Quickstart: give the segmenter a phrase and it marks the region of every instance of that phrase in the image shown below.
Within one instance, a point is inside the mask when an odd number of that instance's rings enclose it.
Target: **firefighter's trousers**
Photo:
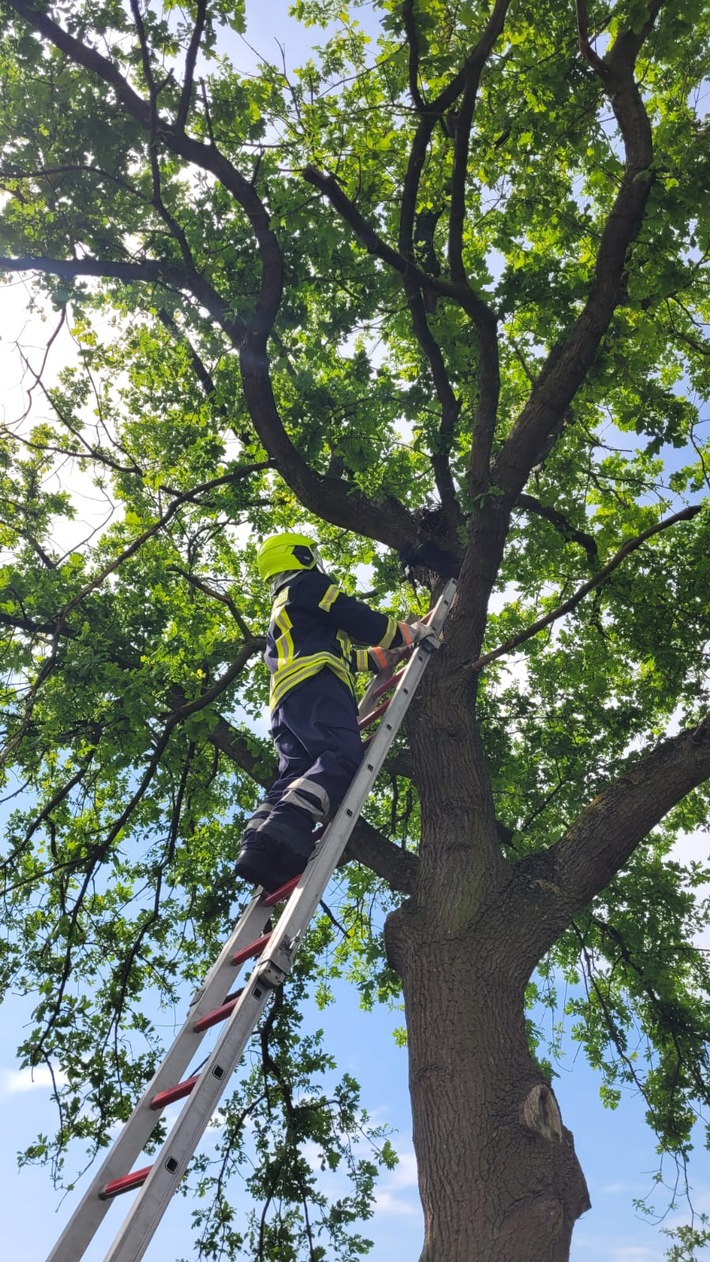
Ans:
[[[289,692],[272,714],[272,735],[279,757],[279,775],[247,826],[247,832],[256,840],[260,832],[284,842],[297,852],[306,855],[311,851],[313,824],[332,816],[343,798],[363,758],[363,748],[357,722],[356,701],[347,686],[328,669],[324,669]]]

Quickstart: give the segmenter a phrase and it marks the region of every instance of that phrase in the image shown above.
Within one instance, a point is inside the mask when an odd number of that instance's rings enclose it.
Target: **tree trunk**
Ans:
[[[514,868],[498,851],[485,770],[469,699],[448,697],[446,722],[439,708],[443,700],[430,692],[415,714],[410,733],[422,801],[422,879],[414,896],[387,919],[387,955],[403,982],[408,1034],[410,1087],[420,1191],[425,1219],[424,1262],[567,1262],[574,1221],[590,1206],[587,1189],[570,1133],[563,1127],[555,1097],[529,1052],[525,1033],[524,989],[535,960],[532,952],[529,911]]]
[[[483,953],[489,964],[483,968],[478,933],[447,943],[428,939],[418,918],[417,932],[410,935],[406,910],[389,932],[390,954],[403,979],[407,1019],[414,1139],[426,1233],[420,1262],[567,1262],[574,1221],[590,1206],[586,1184],[576,1157],[571,1134],[562,1125],[554,1095],[536,1067],[526,1044],[521,990],[514,993],[496,974],[493,949]],[[509,928],[500,923],[496,938],[503,945]]]

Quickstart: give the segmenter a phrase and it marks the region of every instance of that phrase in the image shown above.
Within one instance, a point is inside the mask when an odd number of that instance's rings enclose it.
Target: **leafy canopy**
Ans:
[[[233,864],[241,828],[273,770],[263,717],[267,683],[258,657],[269,604],[254,572],[255,538],[295,524],[317,532],[334,575],[399,616],[427,608],[428,591],[404,585],[398,560],[365,525],[357,535],[305,506],[256,426],[235,355],[235,337],[263,308],[264,232],[242,185],[257,193],[283,257],[283,290],[270,341],[271,388],[285,434],[310,469],[387,509],[394,499],[423,515],[448,502],[449,539],[459,540],[496,488],[476,489],[467,475],[485,371],[476,324],[443,287],[458,265],[499,319],[500,391],[492,454],[501,452],[551,351],[571,334],[595,279],[596,258],[625,169],[621,136],[593,66],[581,56],[570,5],[512,6],[482,74],[465,150],[465,98],[432,119],[414,184],[410,153],[424,133],[412,89],[430,102],[446,92],[490,10],[476,0],[350,5],[301,0],[292,11],[320,44],[295,67],[264,57],[246,70],[244,5],[211,2],[161,8],[95,2],[50,9],[72,38],[107,60],[164,122],[126,107],[126,93],[34,28],[22,4],[6,4],[0,50],[3,268],[37,271],[37,303],[56,313],[71,362],[34,391],[34,412],[0,429],[0,566],[5,914],[0,967],[4,990],[37,996],[32,1024],[19,1048],[23,1064],[62,1067],[60,1130],[27,1151],[71,1180],[76,1142],[95,1151],[127,1112],[160,1053],[159,1018],[200,981],[234,917]],[[703,496],[708,484],[707,426],[709,163],[703,95],[708,55],[707,15],[699,2],[662,8],[635,67],[656,145],[644,220],[629,250],[608,331],[514,509],[481,651],[495,650],[573,594],[628,542]],[[680,525],[652,535],[565,617],[483,671],[477,702],[499,820],[511,858],[536,852],[558,837],[649,740],[706,714],[710,517],[706,506]],[[300,1033],[298,1003],[310,988],[327,1004],[335,976],[351,978],[365,1003],[398,1001],[398,981],[382,960],[381,918],[401,895],[369,868],[350,863],[336,883],[336,920],[316,924],[297,977],[260,1032],[261,1053],[225,1108],[217,1156],[197,1159],[199,1256],[322,1257],[303,1205],[309,1202],[331,1257],[353,1258],[367,1248],[350,1224],[370,1212],[376,1166],[395,1160],[388,1139],[370,1127],[371,1157],[354,1142],[365,1124],[352,1080],[324,1088],[321,1036]],[[674,857],[674,842],[706,818],[707,785],[684,798],[552,950],[529,987],[530,1035],[542,1058],[543,1009],[565,1010],[612,1106],[630,1082],[642,1091],[661,1152],[686,1157],[699,1104],[707,1102],[708,967],[693,940],[707,920],[706,866]],[[420,808],[401,747],[368,806],[367,821],[398,846],[416,852]],[[642,29],[647,7],[633,0],[594,6],[599,55],[624,31]],[[267,1211],[238,1219],[216,1173],[256,1161],[247,1188]],[[413,298],[378,243],[411,243],[411,264],[442,286]],[[354,1190],[328,1205],[303,1152],[309,1143],[326,1167],[347,1166]],[[62,542],[87,486],[100,495],[107,519],[67,550]],[[345,214],[321,195],[330,179],[348,199]],[[198,26],[202,38],[195,79],[183,89]],[[169,143],[179,121],[198,147]]]

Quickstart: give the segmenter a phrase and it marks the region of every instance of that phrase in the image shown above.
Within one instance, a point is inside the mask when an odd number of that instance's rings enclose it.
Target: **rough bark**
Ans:
[[[421,867],[413,896],[386,921],[387,958],[402,978],[407,1022],[414,1137],[426,1231],[422,1262],[567,1262],[574,1222],[590,1206],[586,1183],[553,1094],[528,1049],[524,1021],[524,988],[539,959],[674,804],[710,775],[710,728],[707,721],[645,753],[589,807],[572,829],[546,852],[513,864],[499,850],[491,791],[471,700],[447,644],[439,654],[413,703],[409,727],[413,774],[422,795]]]
[[[515,979],[516,942],[511,942],[504,898],[474,928],[449,938],[440,934],[446,908],[408,907],[392,918],[387,930],[390,959],[402,978],[406,1006],[414,1140],[425,1219],[425,1240],[420,1262],[564,1262],[568,1255],[574,1222],[590,1206],[586,1186],[569,1131],[563,1127],[553,1094],[532,1060],[525,1039],[522,986]]]
[[[567,1258],[574,1222],[590,1203],[570,1133],[563,1127],[554,1095],[530,1055],[525,1034],[523,992],[529,973],[537,914],[519,870],[504,860],[498,847],[487,776],[474,721],[464,695],[441,686],[414,700],[416,709],[410,726],[414,761],[424,800],[421,874],[413,897],[387,919],[386,940],[389,960],[402,979],[406,1007],[414,1137],[426,1231],[422,1262],[563,1262]]]

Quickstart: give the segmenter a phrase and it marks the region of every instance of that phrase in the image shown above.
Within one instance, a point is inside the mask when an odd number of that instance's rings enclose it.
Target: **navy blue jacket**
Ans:
[[[386,649],[401,646],[405,641],[396,620],[372,609],[361,601],[344,593],[329,577],[317,569],[294,573],[277,592],[273,604],[265,654],[265,661],[271,673],[270,706],[273,710],[293,688],[325,668],[329,669],[354,692],[353,671],[371,669],[366,649],[353,650],[353,642]]]

